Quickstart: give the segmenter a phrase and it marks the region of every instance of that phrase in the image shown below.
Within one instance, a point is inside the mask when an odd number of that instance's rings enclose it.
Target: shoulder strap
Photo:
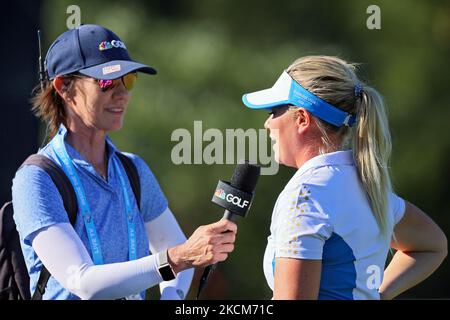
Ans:
[[[34,154],[29,156],[21,166],[20,168],[25,165],[35,165],[46,171],[46,172],[51,178],[58,190],[63,200],[64,206],[68,215],[71,225],[75,225],[78,209],[77,200],[75,192],[73,187],[69,179],[62,169],[53,161],[47,157],[43,155],[38,154]]]
[[[136,167],[132,160],[127,156],[120,152],[116,152],[117,155],[122,164],[130,182],[133,192],[135,196],[138,208],[140,209],[141,189],[139,175]]]
[[[68,215],[71,225],[74,226],[75,224],[78,210],[76,194],[70,181],[64,172],[55,162],[43,155],[38,154],[34,154],[29,156],[21,166],[28,165],[35,165],[43,169],[51,178],[58,190],[63,200],[64,206]],[[42,300],[47,283],[50,277],[50,274],[44,265],[43,265],[41,270],[36,289],[32,297],[32,300]]]
[[[30,293],[29,277],[24,257],[22,253],[19,235],[17,231],[15,222],[13,216],[14,213],[12,201],[9,201],[4,204],[0,211],[0,300],[28,300],[31,298]]]

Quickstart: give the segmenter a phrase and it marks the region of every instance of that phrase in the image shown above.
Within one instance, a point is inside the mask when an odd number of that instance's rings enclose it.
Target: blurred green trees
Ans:
[[[173,165],[170,152],[176,143],[171,141],[171,133],[178,128],[186,128],[192,132],[194,120],[202,120],[204,130],[208,128],[262,128],[267,113],[246,110],[241,102],[241,94],[271,86],[283,69],[298,57],[310,54],[337,55],[350,61],[362,63],[361,76],[382,93],[387,101],[393,138],[392,175],[397,192],[423,209],[448,232],[450,207],[446,194],[449,190],[450,136],[448,131],[450,116],[449,72],[450,42],[450,3],[446,1],[376,1],[381,10],[381,30],[367,30],[367,7],[374,3],[365,0],[327,1],[147,1],[92,1],[46,0],[41,19],[45,36],[44,49],[48,47],[58,34],[66,30],[67,6],[77,4],[81,9],[81,22],[99,24],[114,30],[126,44],[133,58],[155,67],[159,71],[156,76],[140,75],[128,111],[124,128],[111,136],[120,149],[138,154],[146,160],[160,182],[174,212],[188,236],[198,225],[213,222],[221,217],[223,210],[211,204],[210,200],[218,179],[229,179],[235,165]],[[227,261],[218,268],[204,294],[205,299],[270,299],[271,294],[263,275],[262,262],[272,209],[277,196],[295,171],[281,167],[278,175],[261,177],[252,209],[247,219],[240,222],[236,249]],[[427,281],[403,296],[412,298],[450,297],[448,262]],[[191,287],[189,298],[193,298],[198,284],[197,276]],[[150,296],[155,298],[157,289],[152,289]]]

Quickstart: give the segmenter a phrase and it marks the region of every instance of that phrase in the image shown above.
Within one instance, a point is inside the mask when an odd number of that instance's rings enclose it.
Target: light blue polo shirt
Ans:
[[[111,160],[118,150],[107,136],[106,140],[108,160],[108,181],[104,180],[87,160],[65,141],[65,146],[83,186],[90,206],[101,245],[104,264],[128,261],[128,234],[125,213],[125,203],[119,177],[115,170]],[[30,291],[34,292],[42,265],[31,244],[35,232],[55,224],[70,222],[61,197],[54,183],[44,170],[34,165],[27,165],[20,169],[13,180],[12,192],[14,211],[14,218],[20,238],[25,260],[30,277]],[[141,211],[136,222],[137,246],[137,259],[149,255],[149,243],[146,233],[144,223],[156,218],[167,209],[168,203],[154,175],[144,161],[135,154],[124,153],[130,157],[136,166],[139,174],[141,187]],[[62,287],[54,278],[50,276],[43,299],[80,299]],[[79,213],[74,227],[92,258],[91,250],[83,220]],[[60,166],[51,142],[37,153],[47,156]],[[129,182],[127,182],[128,193],[131,197],[133,208],[138,210],[135,198]],[[65,127],[61,126],[57,134],[66,136],[67,132]]]
[[[322,260],[322,265],[319,298],[328,300],[341,299],[351,300],[356,299],[379,299],[378,289],[382,281],[384,268],[390,244],[393,228],[403,216],[405,209],[405,201],[393,193],[389,193],[388,212],[389,229],[387,237],[382,236],[360,181],[351,150],[323,154],[310,159],[301,166],[285,187],[278,198],[273,211],[269,237],[264,257],[264,272],[269,286],[273,291],[277,257],[311,260]]]

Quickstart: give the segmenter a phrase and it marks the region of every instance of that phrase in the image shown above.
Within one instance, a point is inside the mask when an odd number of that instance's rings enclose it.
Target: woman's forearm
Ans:
[[[447,253],[439,251],[434,252],[407,252],[397,251],[384,273],[384,278],[379,290],[380,292],[380,298],[384,300],[392,299],[424,280],[434,272],[439,266],[445,257]]]
[[[150,221],[145,223],[146,232],[150,243],[151,252],[155,253],[165,249],[172,248],[183,243],[187,240],[184,234],[170,209],[168,207],[160,216]],[[184,299],[190,287],[194,273],[194,269],[191,268],[178,273],[175,279],[170,281],[164,281],[160,283],[161,300],[175,300]]]

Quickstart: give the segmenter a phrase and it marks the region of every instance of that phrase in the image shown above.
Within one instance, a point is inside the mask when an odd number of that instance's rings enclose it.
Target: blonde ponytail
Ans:
[[[383,234],[387,232],[389,227],[387,216],[388,195],[392,188],[388,165],[392,149],[391,138],[388,122],[383,100],[380,94],[373,88],[365,86],[362,92],[358,108],[358,120],[352,144],[353,155],[357,165],[359,175],[368,198],[373,212]]]

